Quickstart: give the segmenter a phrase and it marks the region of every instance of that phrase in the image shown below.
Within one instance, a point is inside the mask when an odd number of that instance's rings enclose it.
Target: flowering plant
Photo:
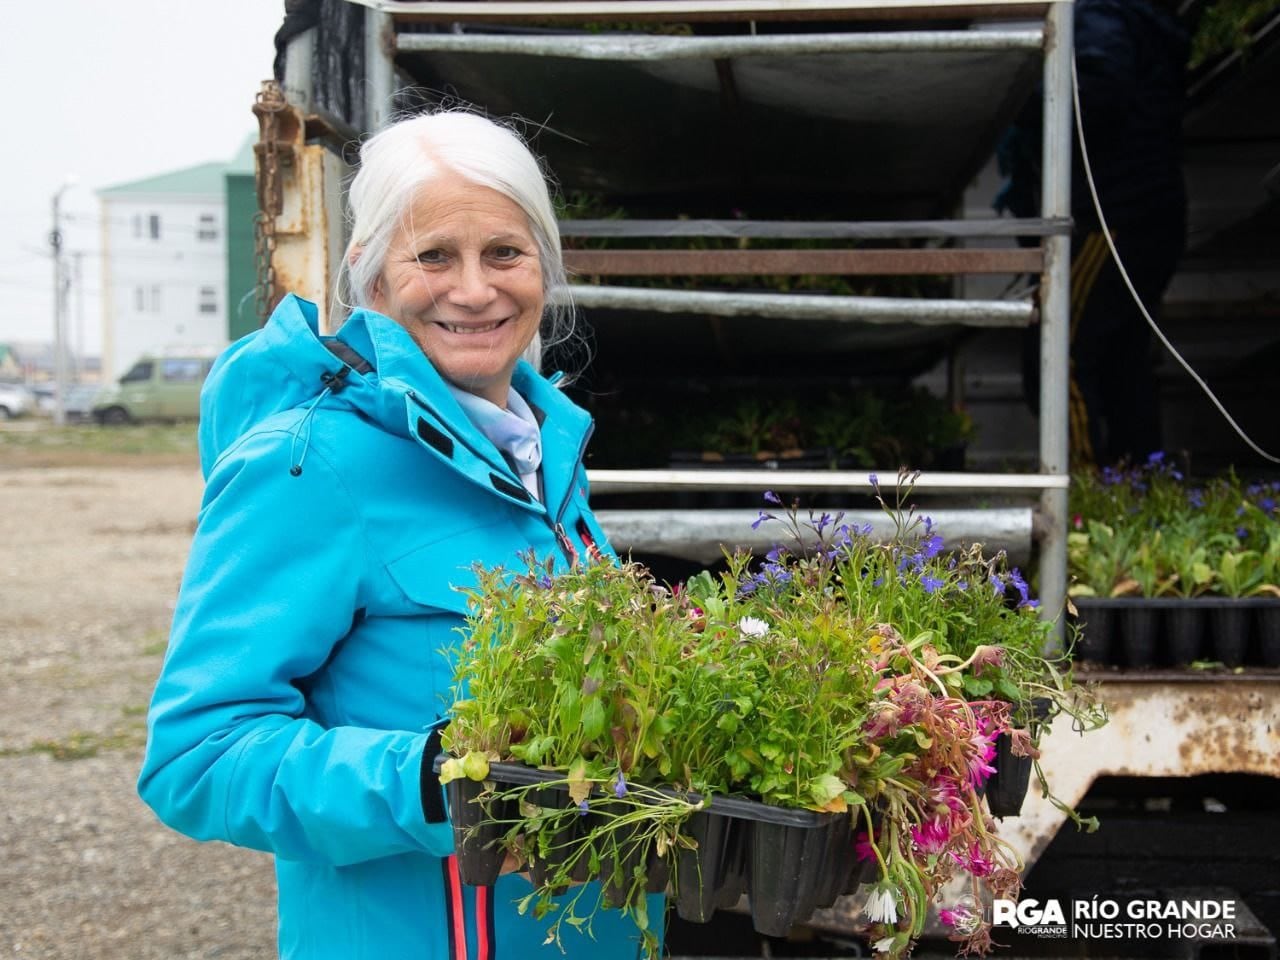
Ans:
[[[489,778],[491,761],[515,761],[555,773],[568,798],[558,804],[537,803],[530,787],[488,791],[489,797],[517,804],[500,842],[529,860],[542,880],[527,906],[555,917],[553,938],[564,923],[589,929],[590,912],[578,913],[585,890],[556,901],[584,863],[607,880],[597,904],[620,906],[648,928],[643,890],[697,842],[686,829],[694,812],[716,811],[716,797],[739,794],[769,805],[847,818],[851,842],[842,853],[865,867],[864,909],[877,952],[902,956],[922,930],[928,908],[946,882],[961,872],[999,898],[1017,896],[1021,863],[983,807],[981,791],[993,772],[998,737],[1008,738],[1014,755],[1032,758],[1043,787],[1033,703],[1048,705],[1043,717],[1067,711],[1087,730],[1106,718],[1071,681],[1069,658],[1050,654],[1052,625],[1038,617],[1027,580],[1000,555],[988,559],[978,545],[950,554],[932,523],[903,504],[914,477],[902,475],[892,505],[881,499],[896,528],[885,542],[829,513],[803,519],[772,493],[755,524],[780,524],[789,536],[759,563],[737,553],[719,578],[704,572],[677,590],[658,585],[637,564],[579,566],[555,575],[551,564],[529,556],[525,573],[480,570],[466,638],[457,651],[459,697],[445,735],[442,780]],[[958,937],[972,951],[987,952],[990,928],[968,916]],[[572,851],[548,870],[551,851]],[[586,813],[575,840],[563,840]]]
[[[1073,476],[1070,498],[1074,529],[1068,534],[1072,596],[1196,596],[1208,593],[1236,597],[1264,594],[1280,596],[1280,543],[1279,482],[1245,484],[1233,474],[1216,477],[1202,485],[1190,483],[1163,454],[1155,453],[1141,466],[1127,469],[1109,468]]]

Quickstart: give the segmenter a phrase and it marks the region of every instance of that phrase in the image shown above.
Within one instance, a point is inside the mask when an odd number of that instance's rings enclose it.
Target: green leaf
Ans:
[[[995,685],[990,679],[978,677],[970,674],[964,677],[963,686],[965,692],[969,697],[976,698],[987,697],[992,691]]]
[[[824,807],[836,797],[844,794],[847,789],[847,785],[842,779],[832,774],[827,774],[813,780],[810,785],[809,792],[816,805]]]
[[[461,764],[462,770],[466,777],[474,781],[483,781],[488,777],[490,766],[488,758],[485,754],[478,751],[470,751],[462,760]]]
[[[586,740],[593,740],[597,738],[604,732],[606,720],[604,706],[598,696],[592,696],[586,700],[582,713],[581,727],[583,736]]]

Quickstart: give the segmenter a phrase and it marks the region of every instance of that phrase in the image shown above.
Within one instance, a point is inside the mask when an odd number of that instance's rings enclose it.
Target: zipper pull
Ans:
[[[569,562],[570,567],[575,567],[578,563],[578,553],[572,541],[569,537],[562,523],[556,523],[553,528],[556,537],[561,548]]]

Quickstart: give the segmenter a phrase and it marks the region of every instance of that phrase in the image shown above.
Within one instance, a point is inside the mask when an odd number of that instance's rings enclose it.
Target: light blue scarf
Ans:
[[[505,410],[485,399],[448,383],[449,389],[474,426],[513,462],[525,487],[535,498],[539,497],[537,472],[542,460],[540,428],[531,409],[514,388],[509,388]]]

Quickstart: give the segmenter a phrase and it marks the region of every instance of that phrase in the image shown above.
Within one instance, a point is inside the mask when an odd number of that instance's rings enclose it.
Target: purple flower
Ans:
[[[943,547],[943,538],[938,535],[931,535],[925,539],[922,543],[923,552],[926,559],[931,559],[939,554]]]
[[[1242,540],[1247,538],[1250,532],[1244,527],[1237,527],[1235,532],[1238,539]]]
[[[928,516],[923,516],[924,533],[927,538],[932,534],[933,524],[932,518]]]
[[[994,595],[998,597],[1005,591],[1005,583],[998,573],[992,573],[991,575],[990,582],[992,586]]]
[[[1017,591],[1019,595],[1019,607],[1032,605],[1032,602],[1029,597],[1029,587],[1027,583],[1020,573],[1019,569],[1015,567],[1010,574],[1010,581]]]
[[[1152,467],[1160,465],[1163,461],[1165,457],[1164,451],[1155,451],[1148,456],[1147,465]]]
[[[615,796],[619,799],[624,798],[628,792],[624,775],[622,771],[619,771],[617,781],[614,788]]]
[[[958,590],[962,592],[967,591],[968,587],[968,582],[965,580],[959,580],[956,585]]]
[[[587,799],[584,799],[577,805],[580,812],[580,816],[586,816],[589,812],[589,805]]]
[[[877,475],[874,473],[870,473],[868,477],[869,481],[873,488],[878,488],[879,483]]]
[[[1198,509],[1203,508],[1204,504],[1203,497],[1203,492],[1197,488],[1188,492],[1187,497],[1189,505],[1194,508]]]
[[[760,510],[758,518],[751,524],[752,529],[758,529],[762,523],[768,520],[776,519],[773,515],[766,513],[764,510]]]
[[[1276,501],[1270,497],[1265,497],[1260,500],[1259,505],[1265,513],[1270,514],[1274,512],[1276,508]]]
[[[537,578],[537,585],[543,589],[550,589],[553,584],[552,578],[547,573],[542,573]]]
[[[766,502],[775,505],[782,505],[782,502],[775,492],[769,490],[765,490],[763,496]]]
[[[926,573],[921,579],[921,583],[927,594],[933,594],[944,585],[944,581],[940,579],[931,576]]]

